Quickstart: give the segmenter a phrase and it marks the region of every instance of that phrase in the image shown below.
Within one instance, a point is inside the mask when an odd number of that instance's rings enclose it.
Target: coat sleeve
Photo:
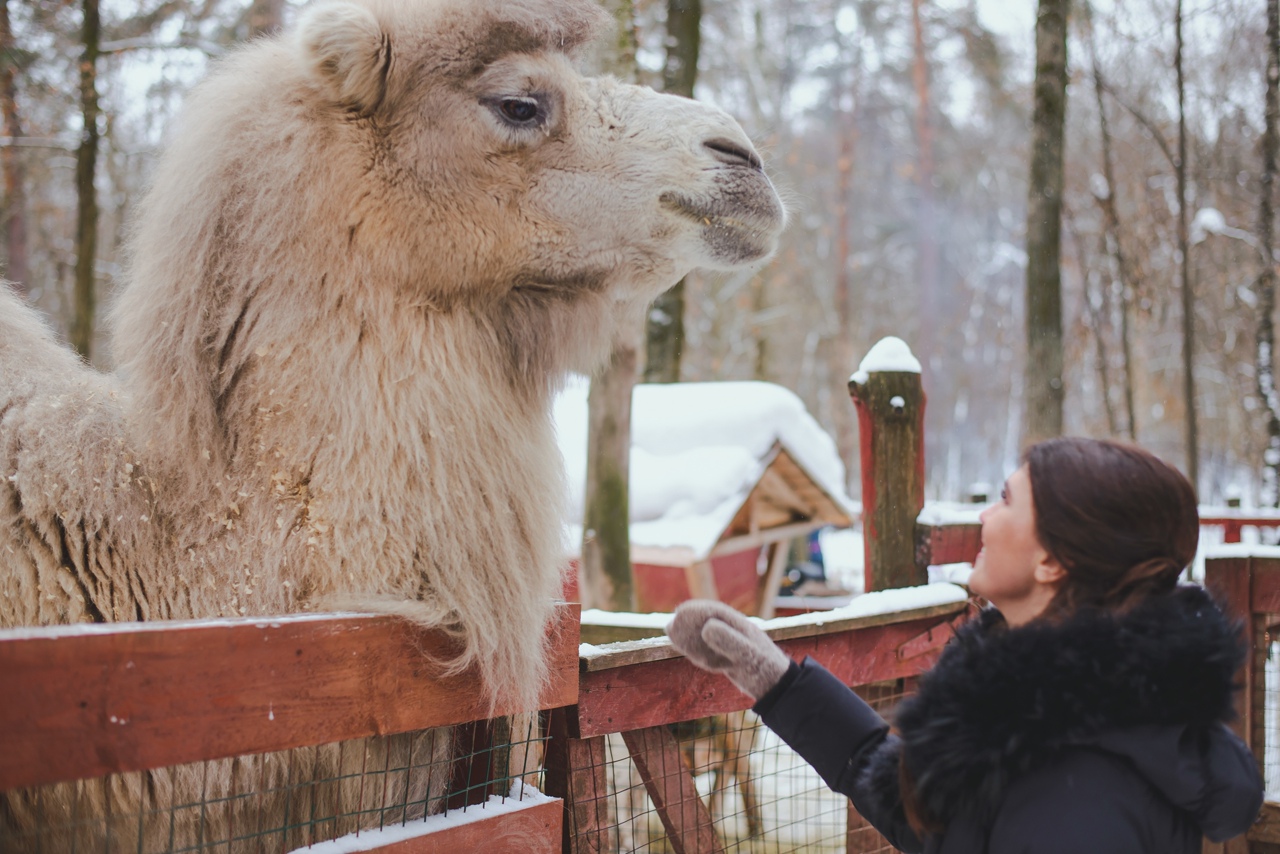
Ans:
[[[858,812],[899,850],[912,854],[923,851],[923,845],[906,821],[897,786],[896,765],[901,742],[889,733],[889,726],[872,708],[818,663],[807,657],[801,665],[793,662],[786,676],[753,707],[764,723],[814,768],[829,788],[850,798]]]
[[[1205,835],[1212,841],[1220,842],[1247,832],[1256,819],[1264,801],[1264,785],[1255,760],[1248,746],[1224,725],[1220,724],[1207,733],[1203,760],[1205,787],[1201,801],[1195,813]]]

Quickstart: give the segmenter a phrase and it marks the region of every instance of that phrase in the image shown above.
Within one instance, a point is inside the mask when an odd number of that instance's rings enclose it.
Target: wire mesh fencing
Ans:
[[[895,850],[852,809],[846,797],[830,791],[814,770],[747,710],[668,725],[663,733],[628,733],[599,737],[598,744],[583,746],[583,765],[576,770],[587,783],[577,788],[579,803],[569,813],[569,834],[583,850],[656,854],[675,851],[671,837],[675,828],[688,851],[693,838],[695,850],[776,854],[788,852],[852,852],[874,854]],[[911,690],[909,680],[898,680],[860,687],[858,693],[885,716]]]
[[[481,723],[321,745],[283,752],[231,758],[0,793],[0,852],[7,854],[158,854],[162,852],[226,852],[230,854],[282,854],[346,835],[404,825],[429,815],[484,808],[488,798],[520,797],[525,785],[541,789],[545,728],[538,715],[530,714]]]

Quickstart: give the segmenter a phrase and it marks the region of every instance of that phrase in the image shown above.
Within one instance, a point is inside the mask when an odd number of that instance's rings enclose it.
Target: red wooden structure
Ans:
[[[717,598],[746,613],[773,616],[773,605],[786,563],[790,542],[826,526],[849,527],[855,519],[779,442],[763,458],[761,474],[713,545],[703,553],[684,546],[663,548],[633,544],[632,558],[638,612],[670,612],[680,603],[691,598]],[[566,599],[580,602],[576,562],[566,589]],[[766,572],[758,572],[763,560]]]
[[[1244,527],[1273,528],[1280,527],[1280,509],[1257,509],[1247,510],[1229,507],[1202,507],[1200,509],[1200,521],[1202,526],[1221,526],[1223,530],[1223,542],[1229,544],[1240,543],[1242,531]]]

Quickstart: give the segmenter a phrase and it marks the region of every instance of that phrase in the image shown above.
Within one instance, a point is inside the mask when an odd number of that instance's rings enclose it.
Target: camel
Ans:
[[[562,573],[563,476],[549,412],[553,395],[569,371],[591,372],[607,355],[619,329],[640,327],[648,302],[695,267],[730,269],[761,262],[774,250],[785,213],[744,131],[725,113],[704,104],[578,73],[573,62],[608,20],[590,0],[339,0],[311,6],[289,33],[236,50],[193,90],[135,217],[123,282],[109,316],[116,373],[100,374],[81,363],[13,292],[0,285],[0,627],[259,615],[342,608],[389,613],[455,634],[461,653],[440,665],[447,673],[477,667],[489,692],[533,709],[544,678],[543,639]],[[16,808],[0,799],[0,827]]]

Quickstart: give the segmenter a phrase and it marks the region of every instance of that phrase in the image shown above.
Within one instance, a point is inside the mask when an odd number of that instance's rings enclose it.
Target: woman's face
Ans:
[[[985,509],[981,514],[983,548],[977,556],[969,585],[972,592],[985,598],[1000,610],[1010,625],[1019,625],[1037,617],[1053,597],[1063,573],[1056,560],[1047,553],[1038,540],[1035,529],[1035,514],[1028,468],[1024,465],[1008,478],[1002,490],[1000,501]]]

